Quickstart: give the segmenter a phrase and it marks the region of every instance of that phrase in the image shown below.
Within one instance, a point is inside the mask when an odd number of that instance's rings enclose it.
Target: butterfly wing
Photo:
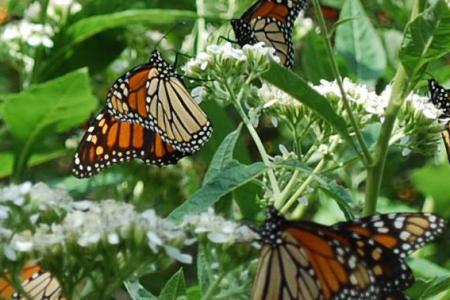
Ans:
[[[381,287],[373,283],[375,276],[373,271],[363,259],[352,250],[352,244],[351,240],[332,231],[318,224],[302,223],[289,224],[280,236],[280,241],[277,246],[264,244],[253,291],[252,300],[265,300],[278,299],[282,300],[319,299],[343,299],[358,295],[362,299],[375,299],[381,292]]]
[[[437,108],[442,110],[444,114],[440,117],[446,118],[450,118],[450,89],[446,89],[442,86],[435,80],[429,80],[429,90],[431,94],[431,101]]]
[[[392,214],[381,214],[352,221],[335,224],[332,228],[337,231],[341,231],[346,230],[365,237],[376,242],[386,248],[392,250],[394,254],[398,255],[403,258],[409,255],[427,243],[433,240],[444,231],[446,224],[444,219],[434,214],[428,213],[394,213]]]
[[[450,122],[448,123],[447,124],[445,129],[442,133],[442,135],[443,139],[447,154],[449,163],[450,161]]]
[[[176,163],[180,159],[187,154],[178,151],[173,147],[163,141],[160,135],[136,123],[130,123],[116,119],[103,111],[94,119],[82,139],[74,158],[74,163],[73,174],[80,178],[89,177],[99,172],[104,168],[116,163],[127,161],[133,159],[139,159],[148,164],[163,165]]]
[[[48,272],[43,271],[40,267],[36,265],[25,267],[21,276],[23,289],[27,292],[31,299],[36,300],[60,300],[65,298],[62,295],[62,290],[57,280]],[[28,299],[15,291],[15,289],[4,280],[0,280],[0,299],[16,299],[24,300]]]
[[[306,8],[307,4],[307,0],[259,0],[243,14],[240,19],[232,20],[232,26],[239,44],[242,46],[246,44],[254,44],[261,42],[275,49],[276,55],[280,58],[280,62],[287,67],[293,67],[293,54],[292,31],[293,24],[298,15],[301,10]]]
[[[442,219],[432,214],[410,213],[402,213],[365,218],[332,226],[325,226],[311,222],[289,222],[273,208],[270,207],[268,217],[260,234],[262,246],[262,250],[252,296],[252,300],[290,299],[406,299],[401,291],[412,285],[414,278],[410,269],[404,262],[401,254],[408,254],[441,233],[445,223]],[[386,232],[385,227],[396,228]],[[379,223],[383,219],[383,224]]]
[[[170,144],[179,151],[192,153],[199,150],[201,146],[207,142],[212,132],[212,127],[205,114],[189,93],[176,70],[165,62],[156,50],[152,55],[149,63],[135,68],[118,79],[108,93],[107,100],[108,112],[115,117],[122,120],[140,124],[146,128],[156,132],[160,135],[164,142]]]

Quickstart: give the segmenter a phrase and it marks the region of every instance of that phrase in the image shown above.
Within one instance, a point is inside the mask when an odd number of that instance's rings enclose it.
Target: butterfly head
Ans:
[[[164,62],[163,58],[162,58],[161,54],[158,50],[154,49],[156,50],[153,50],[149,60],[149,62],[154,64],[155,63]]]
[[[439,85],[436,80],[432,79],[429,79],[428,82],[429,89],[432,93],[437,89]]]
[[[232,27],[239,45],[242,46],[246,44],[254,44],[255,42],[254,33],[251,28],[250,24],[245,20],[241,19],[232,19],[231,22]]]
[[[286,220],[276,208],[272,206],[269,206],[266,213],[266,219],[260,231],[260,242],[264,245],[268,245],[272,247],[277,247],[282,241],[282,231],[284,224]]]

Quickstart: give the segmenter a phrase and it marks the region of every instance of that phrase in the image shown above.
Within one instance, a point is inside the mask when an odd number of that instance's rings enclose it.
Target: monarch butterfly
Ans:
[[[328,226],[306,221],[296,222],[286,220],[275,208],[269,207],[267,218],[260,233],[262,248],[252,294],[252,300],[268,300],[277,299],[281,300],[320,299],[405,299],[401,291],[411,285],[414,280],[411,270],[403,261],[404,257],[433,239],[444,230],[445,221],[436,215],[425,213],[399,213],[374,216]]]
[[[440,85],[438,83],[436,80],[429,80],[429,90],[431,94],[431,102],[439,109],[443,111],[441,118],[445,119],[450,118],[450,89],[446,89]],[[450,122],[448,122],[445,129],[442,134],[444,142],[447,152],[448,159],[450,163]]]
[[[231,20],[231,24],[233,28],[237,41],[240,46],[247,44],[255,44],[259,42],[263,42],[268,46],[273,47],[282,64],[289,68],[293,67],[294,59],[294,54],[292,38],[292,28],[295,20],[302,9],[306,9],[308,0],[258,0],[255,4],[248,9],[240,18]]]
[[[97,173],[106,167],[112,164],[135,159],[143,160],[147,164],[163,165],[168,164],[174,164],[188,153],[181,152],[163,141],[160,134],[145,128],[139,124],[135,123],[130,123],[116,119],[103,110],[91,123],[83,137],[74,158],[74,166],[72,171],[74,175],[80,178],[89,177]]]
[[[212,132],[212,127],[205,114],[192,98],[174,67],[165,62],[159,52],[154,50],[148,63],[137,66],[116,80],[109,92],[107,98],[108,113],[121,120],[140,124],[146,128],[158,133],[163,141],[179,151],[192,153],[199,150],[201,146],[207,142]]]
[[[49,273],[44,271],[38,265],[31,265],[24,268],[21,278],[23,288],[30,298],[34,300],[61,300],[65,298],[62,295],[62,290],[57,280]],[[15,290],[10,284],[3,280],[0,280],[0,299],[16,299],[25,300],[26,298]]]

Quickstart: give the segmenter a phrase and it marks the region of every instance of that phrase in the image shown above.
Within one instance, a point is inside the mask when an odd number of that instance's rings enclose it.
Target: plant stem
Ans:
[[[205,46],[203,37],[206,30],[206,22],[204,17],[205,13],[205,5],[204,0],[196,0],[197,15],[199,16],[197,22],[197,32],[196,49],[195,49],[197,54],[204,50]]]
[[[365,203],[363,213],[364,216],[373,215],[376,211],[377,201],[383,177],[389,144],[398,113],[406,97],[411,89],[406,71],[400,63],[393,81],[392,88],[392,92],[386,111],[385,117],[377,143],[375,147],[374,162],[367,170],[367,179]],[[421,0],[416,0],[412,11],[410,19],[414,19],[421,11]]]
[[[333,152],[339,143],[340,139],[339,138],[335,138],[331,144],[328,150],[328,153],[324,155],[314,169],[309,175],[307,178],[297,190],[289,199],[286,203],[282,208],[281,211],[282,213],[286,213],[290,208],[293,204],[295,204],[298,199],[305,191],[315,177],[322,169],[325,166],[328,159],[328,154]],[[284,190],[282,194],[289,192],[289,191]]]
[[[238,110],[258,150],[260,154],[261,158],[263,162],[268,168],[267,173],[269,180],[271,184],[273,195],[273,199],[276,207],[278,208],[280,204],[280,196],[281,192],[280,191],[279,185],[274,173],[272,164],[269,160],[269,156],[266,151],[262,142],[258,134],[238,102]]]
[[[221,274],[220,277],[211,284],[205,294],[201,299],[203,300],[207,300],[212,299],[212,295],[215,290],[219,285],[220,283],[223,279],[228,273],[228,272]]]
[[[350,106],[349,101],[346,96],[340,72],[334,55],[332,46],[328,36],[328,32],[326,24],[321,11],[319,1],[317,0],[313,0],[314,7],[316,15],[318,19],[320,28],[326,44],[327,53],[331,64],[331,68],[335,77],[340,90],[344,106],[349,118],[351,124],[355,133],[356,138],[362,150],[362,155],[363,161],[366,166],[370,166],[372,163],[372,158],[369,150],[367,145],[364,140],[361,129],[360,129],[355,117]]]
[[[241,100],[243,96],[243,89],[241,89],[237,97],[234,92],[230,86],[227,81],[226,76],[224,76],[224,85],[229,94],[231,99],[235,99],[234,103],[236,108],[248,130],[260,154],[262,160],[268,169],[267,174],[272,188],[273,196],[273,200],[275,207],[279,208],[280,203],[280,188],[274,172],[272,164],[269,160],[269,156],[266,151],[260,138],[243,109],[241,105]],[[244,86],[249,84],[254,78],[250,73],[248,77],[244,84]]]
[[[391,136],[396,120],[399,111],[407,94],[406,88],[407,84],[407,75],[402,65],[400,65],[392,85],[392,92],[386,112],[385,117],[377,143],[375,147],[374,160],[374,164],[368,168],[365,205],[363,212],[365,216],[374,214],[376,210],[376,206],[379,192],[381,186],[388,149]]]

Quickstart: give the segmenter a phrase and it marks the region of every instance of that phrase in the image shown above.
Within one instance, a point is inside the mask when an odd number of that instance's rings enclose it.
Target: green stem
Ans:
[[[203,36],[206,31],[206,22],[204,17],[201,17],[205,15],[205,5],[204,0],[196,0],[197,15],[200,16],[197,21],[197,32],[196,49],[196,53],[199,53],[204,50],[205,47],[204,42]]]
[[[237,110],[240,115],[260,154],[262,160],[268,169],[267,173],[271,186],[273,194],[273,200],[277,209],[279,204],[280,194],[281,194],[279,185],[274,172],[272,163],[269,161],[269,157],[258,134],[251,123],[244,111],[241,105],[241,100],[243,96],[243,89],[241,89],[237,97],[234,92],[228,83],[225,75],[224,78],[224,85],[229,94],[231,99],[235,99],[234,103]],[[244,83],[244,86],[249,84],[255,78],[250,74],[247,79]]]
[[[305,192],[307,188],[315,177],[322,169],[326,164],[328,160],[328,154],[333,152],[339,143],[340,138],[335,138],[331,144],[329,148],[328,153],[324,155],[317,165],[307,178],[297,190],[289,199],[286,203],[281,210],[281,212],[285,214],[290,209],[292,205],[296,203],[299,197]]]
[[[385,117],[377,143],[375,147],[374,160],[373,165],[368,168],[366,192],[366,198],[363,213],[365,216],[374,214],[376,210],[376,206],[380,188],[381,186],[389,145],[390,138],[395,124],[398,113],[404,101],[406,95],[407,75],[403,67],[400,64],[392,86],[392,92],[386,112]]]
[[[205,294],[201,299],[202,300],[207,300],[212,299],[212,296],[215,290],[219,285],[220,283],[223,279],[228,273],[229,272],[224,272],[226,273],[221,274],[218,279],[211,284]]]
[[[344,89],[341,75],[334,55],[332,46],[330,40],[328,36],[328,32],[326,24],[321,11],[319,1],[317,0],[313,0],[314,7],[316,15],[318,19],[320,28],[326,44],[327,53],[331,64],[331,68],[338,84],[341,94],[344,106],[349,118],[351,124],[355,133],[356,138],[362,150],[362,155],[363,161],[366,166],[370,166],[372,163],[372,158],[369,150],[367,145],[364,140],[361,129],[360,129],[355,117],[350,106],[349,100],[348,100]]]
[[[407,73],[402,65],[400,64],[395,75],[392,86],[392,91],[386,111],[385,117],[377,143],[375,147],[374,162],[367,170],[366,198],[363,213],[365,216],[372,215],[376,212],[377,201],[381,185],[390,141],[391,137],[398,113],[404,101],[410,90],[410,86]],[[421,4],[422,0],[416,0],[412,11],[410,19],[414,19],[421,11],[422,6]]]

